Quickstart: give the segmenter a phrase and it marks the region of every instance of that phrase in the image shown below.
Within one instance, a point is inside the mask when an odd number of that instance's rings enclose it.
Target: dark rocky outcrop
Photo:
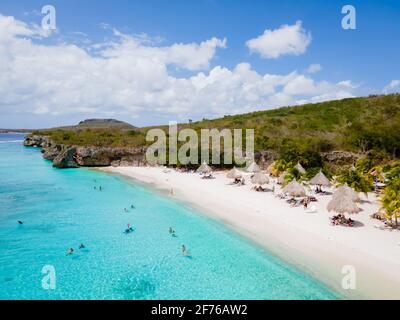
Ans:
[[[86,147],[77,147],[77,153],[76,162],[81,166],[117,166],[131,166],[135,165],[138,166],[145,165],[145,148],[141,147],[135,148],[108,148]]]
[[[59,168],[76,168],[79,166],[78,165],[75,160],[76,156],[76,151],[77,151],[75,147],[67,147],[63,149],[61,153],[56,156],[53,161],[53,166]]]
[[[146,150],[144,147],[128,148],[96,147],[90,146],[86,147],[78,146],[69,146],[61,144],[54,144],[48,137],[42,136],[27,136],[23,144],[28,147],[38,147],[42,148],[43,158],[53,161],[53,166],[59,168],[93,167],[108,166],[142,166],[146,165],[145,154]]]
[[[63,145],[56,145],[50,144],[42,150],[43,154],[43,158],[47,160],[53,160],[64,150],[65,146]]]
[[[49,143],[49,139],[47,137],[34,135],[33,136],[29,136],[25,138],[24,143],[23,141],[24,146],[33,147],[45,147]]]
[[[322,155],[324,159],[333,164],[339,165],[346,164],[351,164],[355,163],[358,159],[362,157],[362,155],[361,154],[344,151],[330,151],[332,152],[323,153]]]

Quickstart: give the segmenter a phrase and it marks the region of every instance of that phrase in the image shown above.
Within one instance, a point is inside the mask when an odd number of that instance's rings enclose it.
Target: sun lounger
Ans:
[[[315,205],[310,205],[312,206],[307,207],[305,211],[307,213],[316,213],[317,211],[317,209]]]

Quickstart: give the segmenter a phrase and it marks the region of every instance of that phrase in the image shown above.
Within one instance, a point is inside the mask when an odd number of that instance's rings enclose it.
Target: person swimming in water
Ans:
[[[124,208],[124,212],[128,212],[127,208]]]
[[[102,187],[100,186],[99,185],[99,190],[102,191]]]
[[[127,229],[125,231],[126,234],[130,233],[134,231],[133,228],[129,222],[127,225]]]
[[[24,223],[22,221],[18,220],[18,224],[22,225]]]
[[[176,237],[175,231],[171,226],[169,229],[169,234],[170,232],[171,236]]]
[[[84,249],[85,247],[85,246],[82,242],[79,247],[79,249]]]
[[[72,255],[74,253],[74,249],[73,248],[70,248],[69,250],[68,248],[67,255]]]
[[[135,209],[135,206],[133,204],[129,207],[131,207],[131,209]]]
[[[182,245],[182,254],[186,257],[190,257],[191,255],[188,249],[187,249],[185,245]]]

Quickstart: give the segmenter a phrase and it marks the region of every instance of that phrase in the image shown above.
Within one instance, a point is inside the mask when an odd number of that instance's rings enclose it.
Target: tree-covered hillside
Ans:
[[[180,124],[179,129],[190,127],[196,130],[204,128],[243,128],[255,129],[255,145],[256,151],[272,150],[282,157],[291,160],[304,156],[309,157],[318,153],[339,150],[363,153],[372,152],[382,157],[400,157],[400,94],[393,95],[362,97],[292,107],[288,107],[225,117],[212,120],[204,119],[198,122]],[[105,123],[104,127],[92,127],[78,126],[66,129],[60,128],[37,131],[33,134],[49,135],[54,142],[71,145],[110,146],[136,146],[145,144],[145,134],[149,128],[136,128],[108,126]]]

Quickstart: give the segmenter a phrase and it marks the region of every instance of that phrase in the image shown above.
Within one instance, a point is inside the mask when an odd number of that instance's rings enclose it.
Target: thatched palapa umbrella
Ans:
[[[313,177],[310,181],[309,183],[312,185],[316,185],[320,187],[320,188],[323,186],[330,186],[331,184],[328,178],[320,171],[320,172]]]
[[[261,186],[269,183],[269,181],[268,177],[264,174],[260,172],[257,172],[251,179],[251,181],[253,184]]]
[[[212,172],[212,170],[210,166],[204,161],[196,171],[196,172],[204,174],[208,174]]]
[[[328,178],[324,175],[322,171],[321,171],[313,177],[310,181],[310,184],[313,185],[326,186],[330,186],[331,184]]]
[[[298,170],[301,174],[305,174],[306,172],[302,165],[298,162],[294,168]]]
[[[341,186],[337,189],[333,195],[333,198],[335,198],[339,197],[343,195],[348,196],[352,201],[356,202],[360,202],[360,199],[358,193],[353,189],[347,185],[347,182],[345,185]]]
[[[295,180],[293,180],[284,188],[283,188],[282,192],[287,193],[292,196],[297,197],[302,197],[306,195],[306,192],[304,187]]]
[[[247,172],[258,173],[256,172],[261,172],[261,170],[258,165],[254,162],[252,162],[246,170]]]
[[[330,213],[330,211],[334,211],[336,212],[344,215],[346,213],[352,214],[355,213],[359,213],[361,210],[356,204],[349,196],[345,194],[342,194],[332,199],[328,204],[327,208]]]
[[[234,168],[230,170],[227,174],[227,178],[232,179],[241,179],[242,177],[243,176],[241,171],[239,171],[235,166]]]

